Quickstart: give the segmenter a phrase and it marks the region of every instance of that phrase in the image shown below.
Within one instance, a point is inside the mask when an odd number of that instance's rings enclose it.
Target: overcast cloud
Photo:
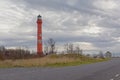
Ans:
[[[4,45],[7,47],[19,47],[17,46],[27,47],[33,50],[37,49],[36,48],[36,29],[37,31],[36,22],[36,18],[38,14],[41,14],[43,21],[43,41],[48,40],[46,39],[51,38],[55,39],[58,45],[63,45],[66,43],[72,43],[79,44],[83,50],[100,50],[105,51],[109,50],[113,52],[120,52],[120,7],[120,0],[0,0],[0,45]]]

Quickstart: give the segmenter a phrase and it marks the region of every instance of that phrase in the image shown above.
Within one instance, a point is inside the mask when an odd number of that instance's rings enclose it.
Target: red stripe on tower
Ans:
[[[42,44],[42,19],[40,15],[38,15],[37,20],[37,54],[39,55],[43,55]]]

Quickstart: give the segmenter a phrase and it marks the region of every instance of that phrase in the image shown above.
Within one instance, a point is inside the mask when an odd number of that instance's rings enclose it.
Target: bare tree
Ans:
[[[69,44],[67,42],[65,45],[64,43],[64,47],[65,51],[63,52],[69,53]]]
[[[74,53],[74,45],[72,43],[68,43],[64,45],[64,48],[66,53],[70,53],[70,54]]]
[[[69,45],[69,53],[72,53],[70,54],[74,53],[74,46],[71,42]]]
[[[52,38],[48,39],[49,40],[45,43],[44,52],[47,54],[55,54],[56,52],[56,44],[55,40],[54,40]]]
[[[109,51],[108,50],[105,54],[106,59],[107,58],[111,58],[112,57],[112,53]]]
[[[48,41],[48,43],[50,47],[50,54],[54,54],[55,52],[55,42],[51,37]]]
[[[4,46],[0,46],[0,53],[4,53],[6,49],[5,48]]]
[[[98,56],[101,58],[104,58],[104,55],[102,51],[100,51]]]
[[[75,48],[75,53],[80,54],[82,54],[82,48],[81,50],[78,44]]]
[[[47,43],[45,41],[44,46],[44,52],[47,56],[49,52],[49,47]]]
[[[5,56],[5,52],[6,50],[4,46],[0,46],[0,60],[4,60],[5,59],[4,54]]]

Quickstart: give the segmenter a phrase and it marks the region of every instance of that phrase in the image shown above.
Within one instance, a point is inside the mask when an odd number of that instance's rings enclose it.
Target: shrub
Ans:
[[[1,52],[0,55],[0,60],[5,60],[4,56]]]

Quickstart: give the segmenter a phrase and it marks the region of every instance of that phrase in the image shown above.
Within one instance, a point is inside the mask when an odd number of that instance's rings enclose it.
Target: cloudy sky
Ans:
[[[52,38],[56,41],[59,46],[58,48],[66,43],[73,43],[78,45],[79,44],[82,49],[85,50],[100,50],[105,51],[110,50],[110,51],[119,53],[120,51],[120,4],[120,0],[0,0],[0,45],[3,45],[9,48],[10,47],[17,47],[19,46],[23,47],[27,47],[30,49],[35,50],[36,48],[36,29],[37,31],[36,23],[36,19],[38,14],[41,14],[43,21],[43,42],[48,39]]]

